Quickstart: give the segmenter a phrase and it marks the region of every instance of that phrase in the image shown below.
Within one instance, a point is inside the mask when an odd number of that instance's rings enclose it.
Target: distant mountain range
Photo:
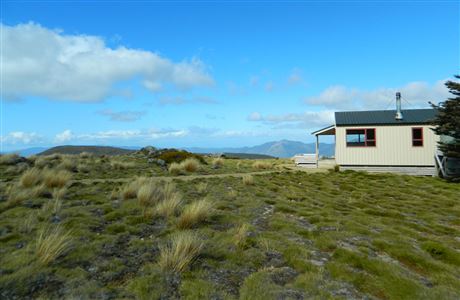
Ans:
[[[296,141],[282,140],[280,141],[268,142],[257,146],[236,148],[200,148],[194,147],[190,148],[186,148],[186,150],[197,153],[242,153],[261,154],[284,158],[288,158],[301,153],[315,153],[315,143],[304,143]],[[334,156],[335,144],[330,144],[320,143],[320,156]]]
[[[55,153],[68,154],[78,154],[82,152],[87,152],[99,155],[99,154],[114,155],[128,153],[134,150],[138,150],[142,147],[134,147],[128,146],[124,147],[96,146],[79,146],[63,145],[65,146],[47,147],[36,147],[17,150],[12,151],[8,151],[5,153],[16,153],[22,156],[26,157],[40,154],[47,155]]]
[[[97,155],[119,155],[131,153],[136,150],[125,149],[117,147],[103,146],[76,146],[68,145],[66,146],[58,146],[51,148],[39,153],[39,155],[49,155],[57,153],[62,154],[68,154],[72,155],[79,154],[83,152],[86,152]]]
[[[269,142],[260,145],[249,147],[237,147],[215,148],[204,148],[198,147],[182,148],[188,151],[198,153],[223,153],[260,154],[283,158],[288,158],[301,153],[315,153],[315,143],[304,143],[296,141],[283,140],[279,141]],[[54,148],[40,147],[29,148],[15,151],[9,151],[9,153],[13,152],[23,156],[29,156],[37,154],[66,153],[71,154],[85,152],[91,152],[99,154],[121,154],[131,152],[128,150],[137,150],[141,148],[132,146],[122,147],[92,146],[59,146]],[[320,143],[320,156],[334,156],[335,145],[332,144]]]

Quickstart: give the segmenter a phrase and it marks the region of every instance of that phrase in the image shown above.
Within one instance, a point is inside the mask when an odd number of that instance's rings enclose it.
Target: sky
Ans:
[[[460,1],[59,1],[1,1],[1,138],[1,151],[68,144],[93,145],[179,147],[237,147],[284,139],[313,142],[311,132],[334,123],[333,113],[337,111],[395,109],[394,93],[401,91],[403,109],[428,107],[428,100],[437,103],[450,96],[443,83],[460,73]]]

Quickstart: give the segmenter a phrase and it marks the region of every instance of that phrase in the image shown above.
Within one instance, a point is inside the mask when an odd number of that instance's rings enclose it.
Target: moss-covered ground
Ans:
[[[426,299],[460,299],[460,185],[446,182],[436,178],[350,172],[330,172],[316,173],[288,171],[273,165],[271,173],[253,175],[253,182],[244,183],[241,177],[201,177],[196,175],[255,172],[252,160],[226,160],[220,168],[214,169],[211,162],[197,172],[172,179],[182,198],[182,207],[205,198],[214,203],[209,218],[190,229],[204,242],[200,253],[184,271],[179,273],[162,269],[158,263],[161,249],[179,229],[177,225],[178,216],[164,217],[144,214],[136,199],[123,200],[117,191],[137,176],[159,176],[155,184],[164,185],[163,177],[170,176],[165,170],[134,157],[124,156],[116,158],[74,157],[81,169],[75,169],[58,209],[51,210],[55,196],[43,193],[7,205],[12,186],[18,184],[20,176],[31,166],[0,166],[0,298],[5,299],[19,298],[138,299]],[[70,232],[69,246],[50,263],[42,264],[37,254],[36,246],[41,228],[57,227]],[[112,178],[125,178],[127,182],[104,180]],[[121,167],[112,164],[114,160],[126,163]],[[182,180],[191,175],[196,176],[190,180]]]

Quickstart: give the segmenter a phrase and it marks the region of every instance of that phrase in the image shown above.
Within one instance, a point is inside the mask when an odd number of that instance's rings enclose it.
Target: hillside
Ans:
[[[218,159],[206,156],[207,163],[191,168],[192,163],[178,176],[138,155],[126,155],[105,157],[73,156],[40,156],[15,164],[0,164],[0,299],[226,299],[230,300],[323,299],[460,299],[460,204],[458,198],[460,186],[436,178],[344,171],[294,168],[288,159],[258,160]]]
[[[262,154],[276,157],[289,158],[297,154],[304,153],[315,153],[315,143],[305,143],[296,141],[283,140],[279,141],[268,142],[260,145],[250,147],[232,148],[186,148],[190,151],[200,153],[243,153]],[[330,144],[320,143],[320,155],[329,157],[334,155],[335,148],[335,144]]]
[[[108,146],[80,146],[66,145],[64,146],[58,146],[45,150],[37,155],[49,155],[57,153],[60,154],[79,154],[83,152],[86,152],[97,155],[119,155],[131,153],[135,150],[132,150]]]

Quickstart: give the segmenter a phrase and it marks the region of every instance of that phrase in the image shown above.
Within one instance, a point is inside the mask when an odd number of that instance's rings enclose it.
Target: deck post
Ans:
[[[316,135],[316,148],[315,146],[316,153],[315,151],[316,155],[316,166],[318,169],[319,165],[319,135]]]

